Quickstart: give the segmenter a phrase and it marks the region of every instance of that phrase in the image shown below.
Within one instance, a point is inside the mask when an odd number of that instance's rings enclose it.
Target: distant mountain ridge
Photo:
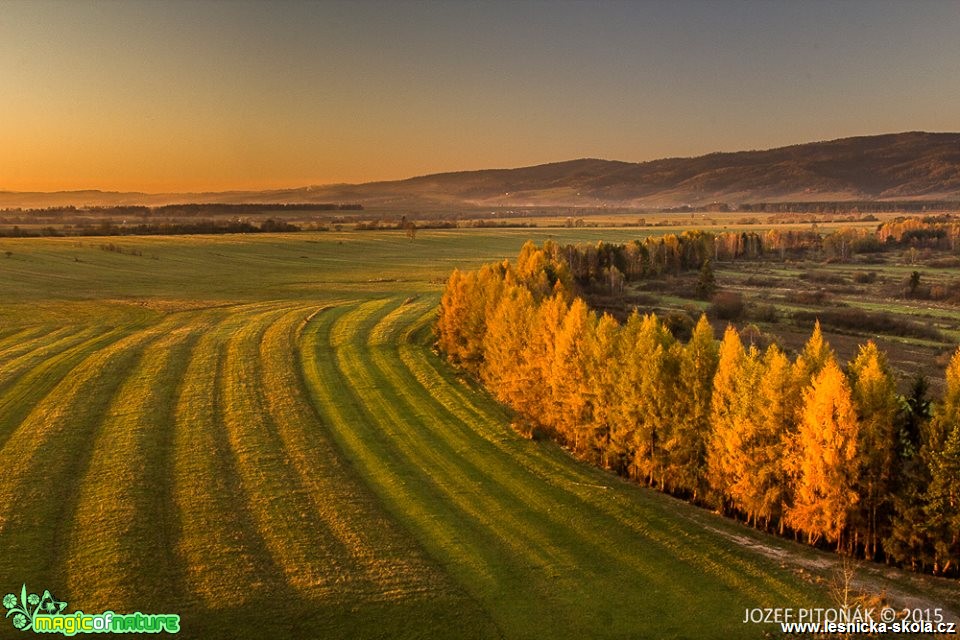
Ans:
[[[755,151],[720,152],[692,158],[669,158],[639,163],[591,159],[581,159],[520,168],[449,172],[391,181],[260,191],[238,191],[173,194],[157,194],[86,191],[44,193],[0,192],[0,207],[81,205],[164,204],[184,202],[265,203],[355,202],[367,207],[409,207],[426,208],[556,206],[660,208],[714,203],[847,201],[852,200],[960,200],[960,133],[910,132],[847,138]]]

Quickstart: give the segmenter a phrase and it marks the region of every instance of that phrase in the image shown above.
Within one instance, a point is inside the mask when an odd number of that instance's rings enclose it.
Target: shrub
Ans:
[[[744,303],[742,295],[736,292],[723,291],[714,295],[712,299],[712,304],[709,310],[709,314],[717,318],[727,320],[736,320],[742,315],[744,308]]]
[[[744,285],[761,288],[770,288],[782,286],[782,280],[778,278],[770,276],[751,276],[744,281]]]
[[[771,304],[765,304],[760,303],[753,305],[748,314],[751,319],[761,322],[776,322],[779,315],[777,308]]]
[[[944,258],[934,259],[927,262],[926,265],[933,268],[956,268],[960,267],[960,258],[956,257],[946,257]]]
[[[688,341],[692,335],[692,332],[695,325],[695,321],[688,313],[681,311],[671,311],[663,318],[663,322],[666,327],[677,340]]]
[[[821,305],[830,299],[829,293],[821,289],[810,291],[804,290],[796,291],[792,291],[786,294],[785,299],[789,302],[800,304],[813,305]]]
[[[826,284],[842,284],[846,283],[846,278],[841,275],[836,273],[822,272],[808,271],[799,275],[800,279],[812,282]]]
[[[804,324],[808,324],[818,318],[823,325],[839,329],[866,333],[896,335],[903,337],[914,337],[933,340],[943,340],[943,334],[936,328],[930,325],[897,317],[887,312],[870,312],[857,308],[846,308],[842,309],[824,309],[816,311],[798,311],[793,314],[794,319]]]

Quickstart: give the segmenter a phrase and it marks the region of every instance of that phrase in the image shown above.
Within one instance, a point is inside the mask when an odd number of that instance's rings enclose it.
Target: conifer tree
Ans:
[[[811,336],[798,356],[794,366],[795,378],[798,394],[811,383],[813,379],[830,360],[835,358],[834,352],[823,336],[819,320],[817,320]]]
[[[760,507],[761,496],[758,494],[755,476],[758,450],[762,444],[761,436],[764,426],[760,422],[760,411],[763,398],[758,392],[761,386],[764,370],[763,363],[759,351],[752,345],[746,351],[735,374],[734,385],[736,395],[731,423],[732,433],[726,434],[729,441],[726,447],[730,457],[726,462],[728,475],[730,484],[727,493],[734,506],[746,515],[748,522],[755,523]]]
[[[931,453],[931,481],[928,492],[926,513],[929,519],[928,526],[933,535],[935,571],[941,573],[955,572],[960,560],[960,424],[954,423],[948,434],[940,451]]]
[[[554,355],[548,382],[553,399],[553,408],[556,414],[549,419],[577,454],[588,450],[591,444],[589,440],[592,405],[588,345],[596,324],[596,315],[589,311],[582,299],[577,298],[571,305],[557,334]]]
[[[527,403],[534,391],[535,386],[541,384],[536,372],[532,368],[529,349],[535,314],[535,309],[531,293],[526,287],[518,285],[508,287],[488,321],[483,346],[484,357],[480,373],[485,384],[499,400],[523,413],[528,410]]]
[[[789,499],[784,460],[788,450],[786,446],[790,434],[794,433],[797,400],[793,393],[793,374],[790,360],[775,344],[771,344],[764,355],[762,377],[757,394],[760,400],[757,415],[758,429],[751,456],[754,498],[753,510],[767,525],[775,519],[781,523],[784,507]]]
[[[624,425],[633,455],[631,466],[635,477],[644,478],[650,484],[665,487],[664,467],[666,462],[663,442],[675,400],[676,362],[671,356],[671,348],[674,338],[653,313],[638,322],[630,349],[621,391],[625,391],[623,413],[627,419]]]
[[[863,543],[866,557],[871,558],[875,557],[880,539],[885,536],[892,490],[896,451],[895,420],[898,408],[894,381],[884,356],[873,342],[861,346],[858,356],[849,366],[853,397],[860,423],[858,451],[861,499],[852,524],[864,536]]]
[[[728,326],[725,332],[719,348],[718,364],[713,382],[710,419],[712,427],[707,452],[707,475],[715,500],[722,510],[726,511],[731,502],[731,490],[737,479],[738,453],[741,449],[741,445],[738,421],[741,390],[738,382],[745,359],[745,353],[738,333],[732,326]]]
[[[647,345],[639,342],[640,328],[644,321],[635,308],[619,332],[618,341],[621,358],[619,364],[620,372],[615,378],[614,394],[616,401],[608,408],[608,426],[609,430],[605,455],[609,466],[619,474],[637,477],[636,470],[633,466],[636,448],[636,436],[641,419],[642,394],[641,389],[642,373],[650,354],[640,350]]]
[[[559,411],[551,383],[554,377],[553,368],[556,358],[557,337],[561,331],[569,307],[563,295],[558,293],[542,302],[536,311],[528,345],[526,362],[530,365],[525,373],[534,383],[529,390],[529,395],[524,402],[524,413],[551,430],[556,430],[557,426],[556,420]]]
[[[673,419],[669,425],[667,440],[665,444],[668,460],[666,474],[673,489],[688,492],[694,501],[698,500],[705,490],[707,446],[710,434],[710,420],[712,387],[718,361],[718,347],[712,328],[705,315],[701,315],[688,343],[681,348],[678,343],[675,358],[679,363],[679,378],[677,382],[676,406]]]
[[[589,394],[593,401],[591,419],[589,440],[594,450],[594,456],[604,468],[614,468],[611,462],[611,436],[612,426],[616,417],[616,407],[620,400],[617,391],[618,379],[622,374],[623,357],[621,328],[615,319],[608,314],[604,314],[599,320],[587,346],[589,377],[588,375]]]
[[[923,375],[917,375],[908,396],[899,398],[900,408],[898,419],[897,455],[895,459],[896,471],[893,481],[892,498],[892,510],[889,533],[883,542],[884,552],[893,560],[909,565],[913,570],[933,563],[935,553],[933,540],[928,527],[928,490],[932,479],[928,457],[931,449],[925,443],[931,432],[930,420],[931,416],[930,403],[926,398],[927,384]]]
[[[858,481],[857,445],[859,437],[859,424],[847,380],[834,360],[830,358],[804,393],[802,416],[797,435],[797,448],[790,463],[793,482],[793,503],[785,514],[788,525],[807,534],[810,543],[816,543],[822,536],[830,542],[843,543],[840,539],[848,522],[850,512],[859,499],[854,488]]]
[[[934,571],[943,573],[948,572],[960,562],[960,491],[960,349],[957,349],[946,370],[946,386],[943,403],[937,410],[929,429],[921,454],[929,469],[930,484],[924,497],[924,508],[933,551]]]

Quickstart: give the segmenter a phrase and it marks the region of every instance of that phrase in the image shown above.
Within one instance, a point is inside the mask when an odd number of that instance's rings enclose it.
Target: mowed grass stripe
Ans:
[[[86,328],[82,325],[64,327],[48,332],[41,336],[20,344],[17,352],[9,351],[0,355],[0,387],[8,383],[10,379],[25,369],[29,368],[30,363],[41,361],[88,336],[97,330],[91,326]]]
[[[31,326],[9,329],[5,330],[0,341],[0,362],[30,350],[35,343],[45,341],[50,334],[57,331],[56,326],[37,324]]]
[[[400,344],[401,357],[421,383],[430,389],[432,395],[501,451],[526,467],[530,472],[576,496],[584,503],[616,519],[618,524],[642,535],[654,536],[667,545],[679,549],[682,554],[678,559],[698,563],[723,575],[734,575],[739,588],[761,606],[782,601],[811,602],[821,600],[822,594],[803,583],[798,583],[790,573],[771,568],[767,558],[731,545],[711,532],[710,527],[718,527],[735,535],[753,536],[755,532],[709,512],[695,508],[658,492],[639,488],[633,483],[584,464],[572,464],[569,455],[555,447],[530,443],[503,427],[510,420],[507,412],[483,391],[457,378],[449,367],[431,351],[433,313],[428,313],[408,329]],[[773,545],[782,542],[772,538]]]
[[[317,313],[316,309],[290,311],[266,329],[261,346],[262,381],[271,416],[291,462],[313,503],[314,510],[337,546],[335,550],[342,558],[342,574],[337,576],[338,596],[345,596],[349,589],[352,598],[362,595],[364,599],[382,599],[408,598],[415,593],[427,598],[436,587],[435,573],[383,515],[373,501],[370,493],[357,480],[341,460],[335,446],[327,437],[314,408],[307,398],[297,358],[299,332],[307,319]]]
[[[45,329],[40,328],[30,336],[21,338],[5,345],[0,342],[0,384],[7,375],[7,370],[16,368],[18,363],[36,353],[50,348],[66,338],[79,332],[83,329],[83,325],[79,325]]]
[[[30,370],[23,372],[8,384],[0,394],[0,449],[6,446],[8,439],[13,435],[37,404],[58,385],[71,376],[74,368],[82,364],[86,358],[120,338],[133,332],[142,325],[111,329],[107,331],[93,332],[87,339],[64,350],[38,363]]]
[[[510,576],[499,576],[491,567],[499,553],[499,545],[492,549],[474,534],[480,529],[472,521],[457,521],[454,507],[443,500],[443,494],[422,478],[422,471],[412,466],[390,443],[376,434],[379,427],[366,410],[365,401],[339,371],[336,354],[328,345],[338,340],[332,334],[331,328],[352,311],[354,307],[342,306],[319,315],[311,320],[301,339],[301,361],[310,397],[338,445],[361,475],[380,496],[395,517],[405,523],[427,523],[431,535],[423,536],[416,528],[412,528],[418,539],[445,568],[470,566],[470,574],[494,588],[500,579],[511,580]],[[484,635],[502,635],[489,627],[487,614],[477,613],[476,605],[460,602],[463,629],[487,630]],[[447,581],[447,599],[456,597],[456,589]]]
[[[385,300],[359,305],[326,329],[328,342],[338,345],[333,371],[320,376],[339,380],[344,390],[350,389],[359,417],[335,422],[365,469],[388,470],[387,476],[375,483],[396,510],[395,515],[413,528],[424,545],[452,572],[469,592],[494,599],[486,609],[495,620],[508,620],[526,635],[540,635],[554,623],[559,629],[577,625],[575,610],[556,606],[554,588],[558,574],[531,569],[552,565],[554,552],[529,541],[541,537],[516,520],[515,515],[498,509],[498,504],[487,495],[482,476],[465,476],[456,459],[447,459],[432,451],[435,445],[423,445],[404,423],[414,418],[396,413],[378,389],[387,384],[368,373],[368,333],[385,312]],[[553,616],[550,622],[541,619],[545,610]],[[537,598],[516,597],[536,592]],[[538,623],[548,624],[538,630]]]
[[[66,347],[61,351],[41,360],[23,364],[22,369],[0,386],[0,450],[38,402],[66,377],[70,375],[71,370],[92,353],[132,330],[128,328],[108,331],[94,330],[82,333],[83,340]]]
[[[570,599],[568,606],[575,606],[573,594],[578,593],[583,584],[621,581],[625,584],[643,584],[645,589],[657,589],[660,603],[667,611],[689,600],[688,586],[679,584],[668,576],[679,557],[675,544],[668,535],[652,529],[641,538],[623,533],[613,519],[596,512],[565,491],[549,485],[500,454],[487,442],[435,403],[398,360],[396,341],[389,337],[402,326],[390,314],[371,334],[371,343],[382,345],[371,349],[370,357],[390,381],[390,387],[413,413],[421,413],[422,419],[409,423],[424,435],[424,446],[444,442],[448,444],[448,455],[457,458],[461,468],[481,471],[486,492],[496,501],[496,513],[512,513],[524,527],[542,532],[538,543],[563,558],[543,565],[556,581],[550,593],[565,590]],[[706,585],[704,590],[746,586],[738,575],[697,554],[694,558],[716,577],[715,583]],[[613,598],[594,602],[593,606],[608,607],[622,594],[613,594]],[[583,610],[591,598],[587,596],[576,604]],[[509,536],[511,532],[494,530],[499,537]],[[645,547],[643,553],[630,553],[639,546]],[[588,556],[592,560],[587,564],[581,561]],[[628,599],[622,605],[630,607]]]
[[[177,602],[163,602],[176,595],[177,589],[167,500],[169,491],[163,490],[171,480],[169,462],[173,424],[172,415],[177,387],[187,364],[187,356],[199,333],[212,325],[211,319],[195,313],[180,314],[179,325],[145,348],[137,365],[127,371],[123,382],[117,390],[99,428],[88,469],[81,479],[75,514],[70,525],[66,563],[67,595],[87,610],[136,611],[149,606],[158,611],[173,610]]]
[[[292,465],[269,411],[262,383],[262,365],[260,361],[260,344],[267,327],[284,313],[282,309],[261,313],[251,318],[229,341],[227,346],[220,391],[223,402],[223,418],[249,508],[255,519],[258,532],[291,587],[312,597],[335,597],[348,570],[343,565],[343,556],[323,522],[316,514],[307,491]]]
[[[0,329],[0,350],[4,349],[10,344],[14,344],[25,336],[34,335],[43,330],[43,326],[32,325],[28,326],[4,325]]]
[[[226,345],[233,334],[250,321],[257,308],[234,310],[206,333],[193,348],[179,389],[174,414],[172,500],[178,523],[178,539],[176,547],[184,583],[184,596],[198,608],[212,611],[244,607],[249,603],[281,598],[285,584],[283,573],[274,563],[257,530],[255,519],[250,511],[224,425],[221,392]]]
[[[651,556],[632,556],[610,539],[609,531],[616,531],[614,520],[606,518],[601,529],[596,526],[602,514],[594,512],[589,520],[582,517],[584,510],[590,506],[558,484],[550,483],[542,474],[534,474],[476,431],[477,421],[453,412],[432,394],[436,392],[420,384],[418,377],[401,358],[397,334],[407,326],[396,318],[417,318],[415,308],[411,313],[391,314],[371,333],[371,344],[380,346],[371,350],[371,359],[391,383],[391,387],[410,409],[423,415],[418,424],[426,441],[446,443],[449,455],[459,458],[461,467],[472,469],[483,475],[487,491],[498,496],[501,508],[509,508],[548,538],[540,543],[558,552],[568,546],[567,566],[575,565],[579,555],[587,551],[596,558],[589,567],[579,567],[576,580],[583,580],[582,572],[622,571],[624,564],[645,575],[649,581],[663,580],[664,564],[660,561],[651,564]],[[643,531],[645,545],[657,544],[668,557],[673,555],[671,540],[653,531]],[[623,542],[636,542],[636,536]],[[499,422],[501,436],[506,437]]]
[[[503,494],[515,500],[522,500],[517,513],[534,520],[551,537],[550,544],[554,546],[570,545],[578,553],[588,552],[596,559],[589,568],[578,570],[580,580],[584,570],[611,573],[621,572],[625,566],[643,575],[648,583],[663,579],[664,559],[677,561],[674,538],[654,529],[638,531],[645,546],[658,545],[663,555],[657,554],[655,563],[652,554],[631,554],[628,550],[638,542],[637,535],[621,535],[617,522],[570,491],[568,482],[551,482],[549,474],[531,473],[527,466],[518,464],[522,456],[505,455],[505,441],[533,451],[540,447],[503,430],[504,420],[497,422],[497,442],[481,436],[483,425],[442,402],[436,385],[429,389],[420,384],[420,376],[399,353],[409,350],[410,345],[398,344],[397,331],[405,328],[403,342],[411,329],[391,321],[389,333],[376,328],[374,341],[384,346],[374,351],[373,358],[393,383],[393,387],[407,402],[429,410],[430,418],[421,422],[435,440],[447,441],[461,459],[484,471],[493,486],[502,478],[513,479]],[[721,565],[707,559],[705,568],[725,581],[733,580],[738,587],[748,586]],[[599,503],[607,486],[595,484],[597,477],[584,478]],[[620,536],[620,540],[611,539],[611,531]],[[571,466],[568,460],[556,466]]]
[[[130,327],[110,344],[90,354],[37,403],[0,452],[0,466],[4,471],[5,488],[8,499],[0,504],[0,529],[5,551],[0,560],[0,575],[20,576],[19,580],[31,584],[44,584],[56,593],[64,593],[65,582],[59,564],[63,559],[63,547],[69,523],[64,520],[75,511],[77,478],[84,474],[90,459],[97,430],[112,398],[122,382],[126,371],[136,363],[144,346],[173,327],[171,323],[161,323],[145,329]]]
[[[379,348],[369,346],[371,341],[376,342],[376,328],[385,322],[386,326],[393,324],[397,316],[409,312],[409,308],[394,308],[398,301],[394,300],[388,305],[368,303],[340,319],[333,332],[341,335],[341,346],[338,352],[338,367],[353,388],[364,389],[363,398],[368,407],[370,419],[379,424],[381,433],[405,456],[407,465],[424,471],[424,481],[429,482],[443,495],[445,500],[460,511],[460,518],[472,518],[484,530],[495,529],[500,531],[496,537],[505,550],[527,563],[539,565],[566,564],[573,559],[551,547],[542,532],[530,526],[512,500],[497,502],[503,490],[500,482],[471,464],[443,440],[425,438],[422,429],[413,428],[435,418],[414,404],[406,402],[392,381],[376,365]]]
[[[449,472],[453,482],[461,483],[463,491],[480,492],[474,504],[486,502],[483,507],[497,511],[496,527],[511,525],[513,529],[498,533],[499,537],[516,541],[525,550],[538,549],[540,556],[532,561],[553,567],[574,566],[577,556],[553,542],[551,526],[557,524],[561,534],[570,524],[553,521],[549,513],[554,504],[550,497],[529,486],[528,478],[516,476],[517,467],[504,464],[504,459],[489,455],[494,451],[433,399],[400,362],[397,349],[397,335],[412,319],[421,316],[424,304],[399,306],[385,316],[368,331],[368,375],[378,381],[377,389],[383,396],[395,422],[405,426],[416,448],[432,452]],[[416,420],[403,420],[407,416],[414,416]]]
[[[360,389],[371,413],[389,416],[369,437],[390,440],[383,449],[394,448],[408,456],[407,465],[430,470],[431,477],[414,486],[400,513],[408,512],[409,500],[422,500],[432,508],[431,500],[456,501],[456,494],[444,494],[434,483],[432,495],[426,490],[446,466],[417,456],[416,449],[431,448],[456,457],[466,477],[486,463],[497,480],[515,490],[516,496],[491,482],[485,487],[498,502],[493,511],[504,514],[514,512],[550,537],[544,544],[562,548],[576,558],[571,564],[526,562],[508,556],[508,562],[494,562],[486,570],[494,577],[523,577],[510,589],[506,580],[485,586],[477,557],[460,565],[464,550],[450,558],[450,546],[435,537],[437,517],[406,520],[431,550],[439,554],[463,583],[480,587],[476,592],[502,619],[502,627],[514,629],[518,635],[538,635],[553,626],[558,633],[578,630],[589,635],[616,635],[645,629],[668,636],[689,627],[690,621],[676,614],[696,595],[738,606],[778,597],[752,586],[749,579],[707,557],[712,548],[698,552],[686,531],[672,531],[655,521],[645,532],[622,528],[618,520],[562,485],[569,485],[569,472],[550,483],[522,465],[503,462],[511,459],[458,420],[416,387],[425,390],[397,354],[396,335],[407,321],[413,325],[403,336],[419,329],[417,321],[427,316],[419,305],[392,308],[381,303],[372,303],[340,318],[327,339],[338,348],[337,361],[355,389]],[[576,487],[592,494],[591,501],[602,501],[608,492],[597,480],[620,482],[588,467],[585,477],[575,472]],[[360,374],[344,358],[366,334],[366,355],[377,371]],[[472,528],[474,544],[482,535],[496,542],[509,532],[500,522],[490,525],[482,521]],[[468,521],[462,510],[450,509],[451,529],[456,530]],[[499,440],[515,440],[522,448],[539,446],[505,434],[502,418],[499,422]],[[524,603],[538,603],[530,618],[520,614]],[[562,467],[582,467],[566,457],[551,462]],[[618,619],[609,619],[610,610],[633,612]],[[414,431],[422,432],[422,439],[411,445],[403,439],[417,436]],[[376,460],[362,465],[363,470],[378,468]],[[400,435],[397,424],[406,422],[408,433]],[[371,403],[371,390],[386,401]],[[404,462],[395,452],[390,457],[402,468]],[[647,515],[634,506],[633,519]],[[711,622],[704,620],[704,633],[714,629]],[[578,610],[575,618],[565,618],[565,611]],[[783,591],[785,573],[775,582]],[[305,337],[305,350],[310,351],[309,332]],[[366,442],[368,456],[377,449]],[[638,487],[624,486],[628,492],[640,492]],[[322,333],[326,327],[317,322],[315,330]],[[413,351],[424,347],[409,345]]]
[[[400,341],[399,356],[411,373],[456,420],[451,423],[455,431],[461,422],[500,452],[501,456],[489,456],[490,460],[512,459],[526,468],[528,473],[566,493],[555,498],[567,508],[577,511],[590,510],[594,519],[601,516],[612,518],[603,529],[620,533],[622,528],[643,536],[679,561],[695,564],[753,599],[754,604],[770,606],[783,600],[802,601],[810,598],[809,590],[800,589],[789,574],[770,571],[768,560],[730,546],[704,529],[702,520],[687,523],[668,512],[676,503],[671,498],[635,487],[586,465],[571,464],[567,455],[557,456],[556,448],[529,443],[512,432],[505,432],[503,426],[507,419],[505,412],[481,392],[457,382],[446,366],[437,359],[421,341],[427,340],[423,325],[432,322],[433,314],[427,313],[410,326]],[[630,556],[611,540],[598,539],[587,530],[577,529],[603,549],[614,549],[618,556],[629,562]],[[717,526],[736,526],[717,517]],[[464,450],[479,451],[482,447],[478,444]]]

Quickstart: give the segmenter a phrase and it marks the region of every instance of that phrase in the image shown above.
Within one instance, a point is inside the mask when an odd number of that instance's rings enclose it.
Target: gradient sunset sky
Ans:
[[[960,4],[957,0],[797,2],[776,1],[642,2],[185,2],[109,2],[0,0],[0,190],[105,189],[151,191],[258,189],[400,178],[439,171],[521,166],[590,156],[631,161],[776,146],[823,139],[911,130],[960,131]]]

